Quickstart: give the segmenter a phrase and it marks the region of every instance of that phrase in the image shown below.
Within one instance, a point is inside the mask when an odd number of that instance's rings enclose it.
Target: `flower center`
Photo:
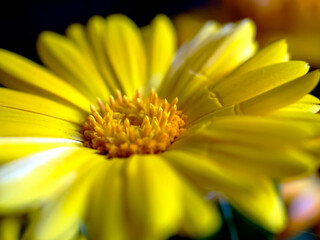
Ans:
[[[98,99],[99,111],[91,104],[91,112],[83,126],[84,146],[96,149],[110,158],[117,157],[125,158],[133,154],[153,154],[165,151],[178,136],[185,130],[184,128],[186,117],[182,112],[177,110],[177,98],[170,103],[165,99],[160,99],[153,90],[148,98],[143,99],[139,93],[132,99],[122,95],[118,90],[115,98],[111,96],[108,104],[104,105],[100,99]]]

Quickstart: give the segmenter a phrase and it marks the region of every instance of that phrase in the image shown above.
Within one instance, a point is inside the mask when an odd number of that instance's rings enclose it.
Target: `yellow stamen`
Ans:
[[[116,91],[116,97],[110,96],[109,103],[104,105],[100,98],[98,101],[99,111],[92,105],[90,106],[92,114],[87,119],[83,126],[84,146],[96,149],[110,158],[117,157],[123,158],[128,157],[133,154],[155,154],[165,151],[185,129],[184,128],[186,117],[181,111],[177,110],[178,99],[176,98],[170,103],[165,99],[160,99],[155,91],[152,90],[149,97],[144,100],[138,91],[136,95],[132,100],[122,94],[120,91]]]

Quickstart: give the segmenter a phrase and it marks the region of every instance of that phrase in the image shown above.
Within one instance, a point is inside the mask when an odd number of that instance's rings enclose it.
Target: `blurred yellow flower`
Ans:
[[[258,32],[257,39],[261,46],[265,46],[272,42],[283,38],[287,39],[289,47],[289,51],[293,59],[302,59],[309,62],[313,67],[320,67],[320,48],[319,44],[320,40],[320,2],[317,0],[229,0],[224,0],[217,4],[210,4],[213,6],[206,6],[202,9],[194,10],[188,13],[177,16],[175,22],[182,40],[189,37],[197,31],[204,22],[210,19],[214,19],[222,22],[237,21],[244,18],[250,18],[254,20],[257,25]],[[188,24],[183,23],[188,20]]]
[[[221,26],[209,21],[194,38],[176,50],[176,35],[170,20],[162,15],[156,17],[151,24],[141,30],[129,19],[122,15],[111,15],[105,19],[99,16],[92,17],[86,27],[75,23],[66,30],[66,37],[52,32],[45,32],[40,35],[37,44],[39,54],[48,69],[7,50],[0,50],[0,83],[8,88],[0,88],[0,162],[0,214],[30,213],[32,222],[24,234],[26,239],[70,239],[78,233],[81,226],[86,226],[87,239],[164,239],[176,233],[197,237],[207,235],[220,229],[221,218],[215,206],[203,198],[208,191],[218,191],[236,208],[253,221],[270,231],[279,232],[285,227],[286,216],[273,181],[306,173],[314,166],[312,158],[301,145],[314,131],[303,124],[289,119],[303,115],[317,117],[319,99],[306,94],[314,88],[319,79],[319,71],[308,73],[309,65],[302,61],[289,61],[286,42],[279,41],[256,53],[255,26],[248,20]]]

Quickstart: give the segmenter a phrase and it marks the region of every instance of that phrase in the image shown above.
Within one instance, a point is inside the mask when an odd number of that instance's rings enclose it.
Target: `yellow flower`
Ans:
[[[310,113],[318,111],[319,100],[308,94],[318,82],[319,73],[315,71],[307,74],[309,67],[304,61],[288,61],[287,47],[284,41],[277,42],[255,54],[256,49],[254,24],[249,20],[220,27],[215,23],[207,23],[197,36],[176,51],[176,36],[170,20],[162,15],[156,17],[150,25],[141,30],[129,19],[122,15],[111,15],[105,19],[98,16],[91,17],[86,27],[75,23],[67,29],[65,37],[52,32],[45,32],[40,35],[37,45],[40,57],[48,69],[10,52],[0,49],[0,83],[8,88],[1,88],[0,109],[0,214],[32,213],[31,223],[25,234],[26,239],[69,239],[79,232],[80,225],[85,226],[89,239],[164,239],[176,233],[193,236],[204,236],[220,229],[221,218],[215,206],[203,197],[210,191],[217,191],[241,212],[261,226],[273,232],[281,231],[285,224],[285,213],[273,181],[302,174],[313,167],[312,157],[300,146],[310,135],[310,130],[303,123],[288,119],[309,113],[298,113],[297,108]]]

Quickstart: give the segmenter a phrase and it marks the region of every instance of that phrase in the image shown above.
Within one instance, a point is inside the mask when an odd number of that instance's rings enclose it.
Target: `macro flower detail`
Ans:
[[[128,18],[122,15],[110,15],[106,19],[96,15],[90,19],[87,25],[73,24],[66,30],[66,37],[49,31],[40,34],[37,44],[38,53],[45,67],[4,49],[0,49],[0,83],[4,85],[0,90],[0,215],[28,215],[28,222],[21,234],[24,239],[71,239],[79,234],[91,239],[165,239],[177,234],[201,238],[218,231],[223,221],[216,205],[205,198],[208,192],[217,192],[241,213],[269,231],[278,232],[284,228],[286,220],[285,210],[273,182],[305,173],[314,167],[313,159],[303,144],[312,132],[304,123],[292,120],[291,116],[316,116],[318,99],[308,94],[317,85],[320,75],[317,70],[309,73],[309,66],[304,61],[289,61],[286,42],[281,40],[257,52],[254,24],[249,20],[223,25],[209,21],[193,39],[176,49],[176,36],[171,21],[165,16],[159,15],[147,26],[140,29]],[[3,224],[11,223],[4,218]]]
[[[84,142],[84,146],[93,148],[98,150],[109,157],[127,157],[133,154],[151,154],[165,151],[171,144],[184,130],[186,116],[181,113],[181,111],[177,111],[177,98],[170,103],[165,99],[159,99],[158,95],[153,90],[145,101],[139,93],[131,100],[117,91],[116,99],[111,96],[108,104],[104,105],[99,99],[98,103],[100,108],[100,112],[97,111],[93,105],[91,105],[91,114],[83,126]]]

